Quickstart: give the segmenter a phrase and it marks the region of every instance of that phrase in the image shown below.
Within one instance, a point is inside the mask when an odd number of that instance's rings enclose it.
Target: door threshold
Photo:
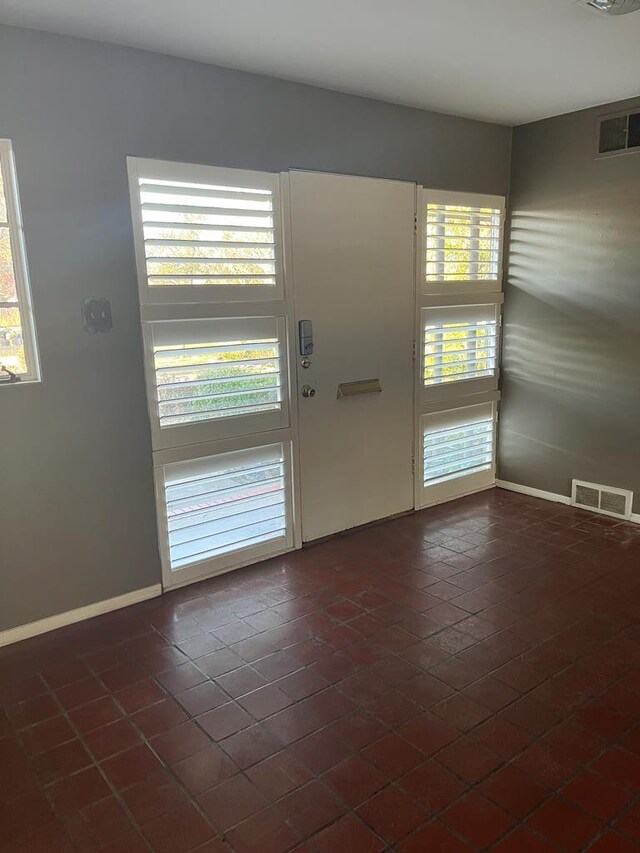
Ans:
[[[308,541],[303,541],[302,546],[302,550],[341,537],[373,527],[401,518],[414,514],[417,510],[411,507],[410,509],[377,519],[321,537]]]

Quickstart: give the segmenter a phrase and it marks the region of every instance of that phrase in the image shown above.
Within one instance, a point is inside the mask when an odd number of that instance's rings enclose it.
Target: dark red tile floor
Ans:
[[[297,553],[168,594],[161,598],[6,649],[0,653],[0,852],[13,851],[183,851],[279,853],[289,850],[424,853],[487,850],[516,853],[552,851],[615,853],[640,849],[640,527],[496,490],[337,538]]]

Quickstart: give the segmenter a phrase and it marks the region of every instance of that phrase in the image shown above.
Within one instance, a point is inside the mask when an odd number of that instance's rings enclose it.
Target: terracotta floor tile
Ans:
[[[72,740],[38,756],[35,762],[36,772],[39,780],[44,784],[49,783],[82,769],[93,763],[91,756],[79,740]],[[2,764],[2,773],[5,778],[9,771],[7,765]],[[12,787],[15,787],[15,783],[12,779]]]
[[[417,801],[421,803],[429,810],[434,812],[439,811],[450,805],[464,793],[468,784],[432,758],[419,767],[411,771],[400,779],[398,784]]]
[[[589,849],[590,853],[637,853],[638,848],[637,844],[633,844],[616,833],[612,832],[608,832],[597,840]]]
[[[132,714],[160,701],[165,697],[165,693],[155,680],[148,678],[128,686],[116,692],[113,696],[127,714]]]
[[[596,819],[604,821],[610,821],[628,804],[631,798],[629,792],[612,784],[597,774],[590,772],[585,772],[578,776],[562,789],[562,796]]]
[[[345,808],[321,782],[313,781],[285,796],[279,803],[279,808],[291,826],[304,838],[308,837],[334,821],[345,812]]]
[[[54,783],[47,789],[55,808],[59,814],[68,814],[79,810],[108,796],[111,792],[105,780],[97,768],[91,767],[69,776]]]
[[[158,759],[147,745],[141,744],[108,759],[101,764],[102,771],[116,789],[123,790],[131,785],[139,782],[160,771],[161,765]]]
[[[236,825],[266,806],[267,801],[254,785],[244,775],[238,775],[225,781],[198,797],[198,802],[217,827],[223,832]]]
[[[116,704],[110,696],[105,696],[87,704],[74,709],[69,712],[69,718],[73,725],[83,734],[104,726],[122,717],[122,713]]]
[[[491,716],[491,712],[482,705],[461,693],[457,693],[434,706],[431,710],[435,714],[463,731],[469,731]]]
[[[209,738],[193,721],[188,721],[151,739],[150,744],[153,749],[163,761],[170,765],[174,765],[193,754],[208,747],[211,743]]]
[[[482,795],[490,799],[511,815],[522,820],[548,796],[549,791],[512,765],[508,765],[495,773],[480,786],[479,791]]]
[[[224,752],[217,746],[212,744],[208,749],[201,750],[173,766],[172,770],[192,796],[197,796],[207,791],[226,779],[238,773],[238,768]]]
[[[451,725],[446,721],[429,713],[425,713],[404,725],[398,731],[401,736],[415,746],[426,756],[432,755],[458,738],[461,734],[460,730]]]
[[[188,715],[180,705],[172,698],[166,698],[161,701],[150,706],[134,714],[131,718],[133,722],[147,738],[151,738],[178,725],[188,719]]]
[[[50,823],[55,819],[54,813],[43,793],[39,790],[0,799],[0,824],[4,841],[9,842],[21,840]]]
[[[494,489],[413,514],[165,594],[162,598],[0,650],[0,824],[7,853],[68,853],[99,848],[102,853],[197,850],[201,853],[323,853],[328,850],[457,853],[481,848],[510,853],[625,852],[640,845],[640,638],[639,527]]]
[[[555,853],[557,848],[541,837],[522,827],[518,827],[515,831],[511,833],[504,839],[490,848],[497,853]]]
[[[84,734],[84,742],[96,761],[101,761],[115,754],[131,748],[139,743],[140,738],[138,734],[127,720],[118,720],[108,725]]]
[[[501,809],[479,794],[472,792],[464,796],[460,801],[444,812],[443,819],[447,825],[474,846],[480,848],[485,847],[502,835],[513,825],[513,820]]]
[[[188,803],[143,826],[144,834],[158,853],[185,853],[192,850],[213,836],[214,832],[211,826],[191,803]]]
[[[219,742],[219,746],[235,763],[240,769],[245,770],[258,762],[279,751],[281,747],[274,737],[260,724],[255,724]]]
[[[92,832],[102,845],[117,839],[134,831],[134,827],[122,805],[115,797],[111,796],[101,800],[88,807],[84,811],[84,818]]]
[[[352,750],[359,750],[383,736],[388,730],[387,726],[367,713],[361,712],[355,712],[338,720],[328,727],[328,730]]]
[[[123,801],[138,823],[142,825],[150,822],[173,810],[187,801],[185,793],[168,772],[161,771],[157,774],[153,775],[130,787],[122,795]]]
[[[7,706],[6,712],[10,722],[16,729],[21,729],[41,722],[56,716],[60,713],[57,703],[52,696],[46,694]]]
[[[544,804],[528,818],[527,824],[564,850],[571,852],[582,850],[586,844],[600,832],[602,825],[599,821],[589,818],[576,809],[573,805],[559,798],[554,798]]]
[[[20,736],[22,741],[29,752],[36,755],[47,751],[76,737],[76,733],[65,717],[59,716],[22,730]]]
[[[464,737],[444,748],[437,756],[437,761],[442,764],[466,782],[472,784],[480,782],[502,763],[502,759],[481,743],[477,742],[471,737]]]
[[[324,729],[295,743],[291,748],[294,754],[315,774],[321,774],[340,762],[350,754],[350,749],[336,736],[331,729]]]
[[[158,675],[156,679],[158,683],[162,685],[166,691],[175,695],[201,683],[206,680],[207,676],[191,662],[187,662],[176,667],[168,670]]]
[[[238,703],[257,720],[261,720],[291,705],[293,701],[287,694],[274,684],[269,684],[256,690],[238,699]]]
[[[311,780],[312,775],[308,768],[289,750],[285,750],[264,760],[247,770],[247,775],[256,787],[271,801],[277,800]]]
[[[216,677],[216,683],[226,691],[231,697],[238,698],[255,690],[267,684],[267,680],[254,669],[250,666],[243,666],[233,671]]]
[[[389,734],[362,750],[362,755],[390,779],[396,779],[416,767],[424,761],[424,755],[420,750],[404,739],[394,734]]]
[[[283,853],[291,848],[299,840],[299,836],[275,809],[267,809],[250,817],[229,831],[227,836],[236,853]]]
[[[228,703],[205,713],[197,718],[197,722],[210,736],[213,740],[218,741],[228,737],[253,723],[252,717],[241,707],[235,703]]]
[[[353,814],[349,814],[339,820],[331,826],[323,830],[311,840],[318,853],[334,853],[338,851],[358,851],[358,853],[377,853],[385,849],[386,845],[379,836],[375,835],[366,825]]]
[[[334,767],[324,775],[323,780],[326,786],[352,808],[355,808],[384,787],[388,782],[387,776],[367,761],[355,754]]]
[[[397,848],[402,853],[469,853],[473,848],[456,836],[446,827],[438,821],[432,821],[410,838],[400,843]]]
[[[383,790],[357,809],[358,816],[389,844],[395,844],[422,825],[427,820],[428,814],[414,802],[415,801],[393,786],[389,786]]]
[[[592,764],[592,769],[602,775],[615,784],[628,788],[635,793],[640,792],[640,758],[634,754],[619,748],[613,748],[608,750]]]

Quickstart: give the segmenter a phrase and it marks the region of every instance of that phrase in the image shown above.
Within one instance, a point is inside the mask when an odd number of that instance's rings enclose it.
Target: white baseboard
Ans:
[[[90,604],[85,606],[0,632],[0,648],[81,621],[145,601],[158,596],[162,593],[161,583],[144,588],[112,598]]]
[[[546,500],[567,505],[570,505],[571,501],[570,496],[566,496],[526,486],[506,481],[496,480],[497,487]]]
[[[549,492],[518,484],[500,480],[496,480],[497,487],[546,500],[567,505],[571,505],[571,497]],[[629,522],[636,524],[640,524],[640,514],[634,514],[630,515]]]

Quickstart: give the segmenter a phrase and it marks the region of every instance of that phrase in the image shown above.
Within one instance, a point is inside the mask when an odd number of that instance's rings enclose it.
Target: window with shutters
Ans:
[[[495,403],[487,403],[457,408],[426,415],[421,418],[422,489],[443,496],[462,493],[490,484],[495,476]]]
[[[290,447],[279,444],[250,448],[163,466],[163,508],[166,524],[170,569],[174,571],[205,561],[223,562],[231,555],[242,550],[247,558],[275,547],[281,549],[292,540],[288,494]]]
[[[146,300],[154,302],[258,301],[282,298],[278,179],[276,175],[240,170],[227,170],[150,161],[136,161],[136,204],[134,208],[134,225],[139,235],[139,266],[145,271],[142,285]]]
[[[502,258],[505,205],[504,197],[421,189],[418,196],[418,277],[416,291],[417,314],[415,375],[416,387],[416,459],[415,506],[424,507],[489,487],[495,483],[495,427],[500,396],[499,382],[502,291]]]
[[[492,304],[464,305],[421,309],[422,353],[422,375],[423,393],[427,398],[438,390],[438,386],[446,386],[445,390],[450,393],[462,394],[497,388],[500,320],[499,305]]]
[[[424,259],[424,290],[438,292],[468,292],[500,289],[504,223],[504,201],[498,198],[489,197],[470,204],[462,203],[459,194],[428,191],[425,195],[425,202],[423,212],[425,254]]]
[[[285,317],[233,317],[156,322],[147,324],[154,363],[149,365],[150,395],[153,400],[152,423],[158,434],[158,445],[168,447],[218,436],[229,436],[263,431],[285,426],[288,420],[288,385],[285,367],[286,359]]]
[[[39,380],[40,374],[26,259],[23,229],[20,210],[16,175],[11,142],[7,140],[0,140],[0,385],[12,385],[22,382]]]
[[[294,548],[292,471],[294,435],[290,417],[289,371],[292,311],[284,288],[278,174],[130,158],[128,162],[156,487],[158,526],[165,587],[178,586]]]

